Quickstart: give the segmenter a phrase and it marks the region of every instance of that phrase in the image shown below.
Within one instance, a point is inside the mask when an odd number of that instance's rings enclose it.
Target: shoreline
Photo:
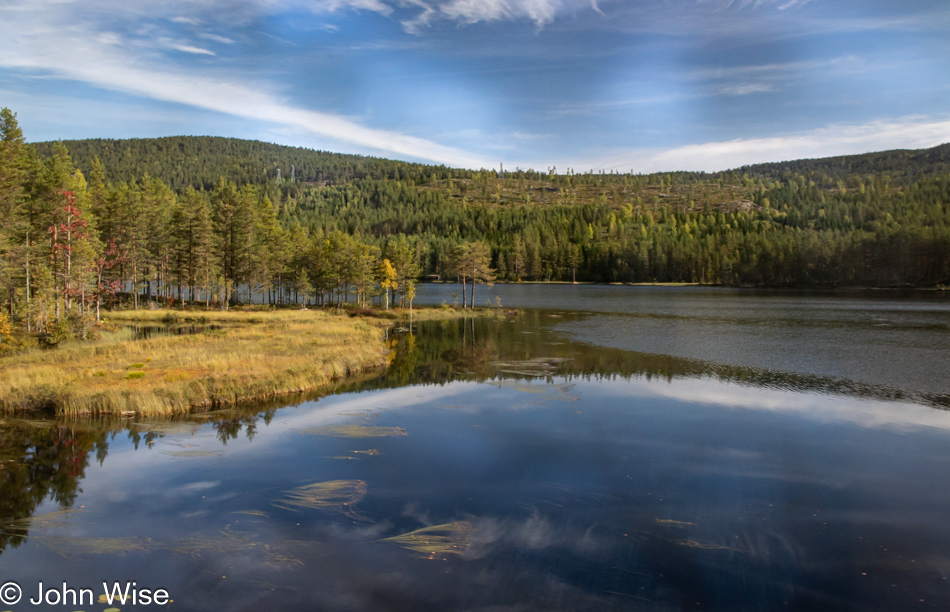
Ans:
[[[494,281],[494,285],[508,285],[517,286],[521,285],[592,286],[654,287],[692,287],[730,289],[747,289],[777,291],[814,291],[818,292],[849,291],[926,291],[939,292],[950,291],[950,286],[871,287],[858,285],[829,287],[811,286],[734,285],[714,284],[707,284],[695,282],[627,282],[563,281]],[[420,281],[419,285],[461,285],[454,281]]]
[[[70,342],[52,350],[32,348],[0,357],[0,414],[40,414],[45,416],[170,415],[237,405],[250,402],[324,390],[339,380],[388,365],[388,351],[382,330],[409,321],[408,310],[333,314],[320,310],[274,310],[189,311],[167,310],[108,311],[103,319],[128,325],[166,326],[189,323],[204,327],[198,331],[136,339],[130,326],[107,332],[98,341]],[[492,309],[460,310],[436,308],[413,309],[413,321],[446,320],[476,316],[506,316],[508,312]]]

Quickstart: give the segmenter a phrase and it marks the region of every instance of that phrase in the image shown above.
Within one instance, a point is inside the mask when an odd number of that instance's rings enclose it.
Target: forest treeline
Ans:
[[[42,331],[42,340],[53,345],[65,338],[92,332],[102,309],[121,301],[134,309],[151,302],[170,304],[188,302],[225,308],[235,303],[340,305],[349,301],[365,306],[374,298],[388,308],[392,301],[411,306],[424,257],[422,242],[403,235],[380,237],[335,229],[310,229],[298,223],[281,223],[280,213],[288,204],[279,187],[242,184],[221,176],[210,190],[187,187],[179,192],[149,174],[127,181],[107,181],[104,165],[95,158],[87,174],[76,168],[65,145],[57,142],[46,156],[25,142],[14,113],[5,108],[0,111],[0,201],[4,222],[0,230],[0,294],[6,304],[0,322],[0,339],[13,321],[29,331]],[[451,254],[452,273],[463,281],[462,307],[474,304],[474,284],[492,282],[489,247],[481,241],[458,243]]]
[[[106,181],[141,184],[147,174],[182,195],[189,186],[210,194],[222,176],[241,186],[257,186],[257,198],[269,197],[285,230],[298,227],[310,235],[339,231],[379,246],[392,236],[404,236],[416,256],[414,263],[423,277],[450,277],[454,250],[463,242],[482,241],[489,244],[491,264],[500,280],[570,280],[604,282],[687,282],[771,286],[933,286],[950,282],[950,236],[947,223],[950,186],[950,144],[919,151],[896,151],[756,165],[721,173],[679,172],[648,175],[519,170],[467,170],[324,152],[242,140],[206,137],[172,137],[153,139],[68,141],[64,143],[78,167],[88,176],[98,158]],[[39,143],[37,152],[51,156],[55,143]]]
[[[2,289],[11,315],[19,320],[56,317],[60,309],[125,292],[133,303],[157,298],[225,303],[251,300],[277,302],[404,299],[417,279],[504,281],[684,282],[771,286],[933,286],[950,283],[950,146],[756,166],[715,174],[677,172],[646,175],[545,170],[466,170],[315,151],[225,138],[191,137],[26,144],[13,113],[4,109],[0,174]]]

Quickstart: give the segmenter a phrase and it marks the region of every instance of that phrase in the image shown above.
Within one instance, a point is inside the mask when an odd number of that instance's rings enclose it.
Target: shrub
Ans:
[[[94,316],[90,314],[86,314],[82,315],[74,311],[67,314],[66,318],[72,333],[73,338],[86,341],[91,341],[100,339],[102,334],[102,326],[97,323]]]
[[[164,324],[169,325],[176,324],[180,322],[181,318],[177,315],[173,313],[169,312],[164,315],[161,320]]]
[[[73,329],[69,322],[65,317],[58,320],[55,320],[48,324],[46,330],[40,333],[38,340],[41,347],[48,349],[53,349],[57,347],[62,343],[70,340],[74,338]]]

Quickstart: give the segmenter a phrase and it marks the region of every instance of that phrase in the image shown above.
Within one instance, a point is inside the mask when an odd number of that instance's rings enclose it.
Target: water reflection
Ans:
[[[591,381],[616,378],[660,378],[671,382],[676,378],[712,378],[720,381],[771,389],[836,394],[889,401],[911,402],[941,408],[950,408],[950,394],[860,382],[841,377],[806,374],[777,369],[755,368],[661,354],[638,352],[570,341],[559,329],[583,326],[587,321],[586,314],[567,311],[524,310],[518,317],[503,321],[475,318],[416,326],[417,334],[393,334],[390,340],[392,355],[390,370],[377,379],[347,386],[347,390],[396,387],[412,384],[441,384],[455,380],[485,381],[496,378],[521,378],[552,377],[579,378]],[[546,361],[551,368],[528,373],[519,372],[532,359]]]
[[[134,339],[139,340],[145,340],[157,337],[172,336],[191,335],[201,333],[212,333],[217,330],[221,329],[221,325],[195,325],[173,324],[167,324],[165,325],[127,325],[123,327],[131,330]]]
[[[902,393],[950,395],[950,292],[928,291],[804,291],[736,289],[701,287],[623,287],[619,286],[507,284],[484,290],[490,299],[499,298],[506,307],[546,309],[584,315],[553,327],[565,337],[589,344],[651,354],[661,354],[725,365],[843,379],[859,384],[899,389]],[[450,295],[453,285],[420,285],[417,301],[436,304]]]
[[[929,408],[942,398],[896,396],[884,387],[590,346],[549,331],[577,314],[532,310],[515,319],[432,322],[390,335],[391,367],[341,384],[334,394],[283,408],[279,402],[158,420],[42,421],[7,419],[0,429],[4,580],[95,585],[106,579],[161,583],[185,609],[381,610],[775,610],[881,610],[947,606],[950,533],[943,520],[950,494],[942,485],[950,458],[950,412]]]

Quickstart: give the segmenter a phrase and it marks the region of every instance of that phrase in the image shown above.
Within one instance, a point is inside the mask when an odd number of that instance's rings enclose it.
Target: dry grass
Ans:
[[[365,482],[360,480],[338,480],[334,481],[318,482],[296,488],[286,492],[286,497],[276,501],[272,504],[277,507],[286,509],[301,508],[318,509],[328,511],[337,511],[350,516],[353,512],[353,505],[362,500],[366,493],[367,487]]]
[[[340,425],[336,426],[328,426],[316,428],[301,429],[297,430],[299,433],[331,437],[348,438],[366,438],[379,437],[402,436],[408,435],[404,428],[394,427],[368,426],[356,425]]]
[[[395,544],[428,558],[443,558],[450,554],[462,554],[468,546],[472,529],[469,523],[463,521],[427,527],[385,539],[380,541]]]
[[[43,409],[71,415],[134,412],[141,414],[169,414],[185,412],[201,406],[217,407],[244,401],[321,388],[337,378],[386,363],[381,321],[330,315],[323,311],[285,311],[269,312],[201,312],[193,319],[220,327],[212,331],[190,335],[154,337],[147,340],[133,340],[128,329],[106,335],[96,343],[71,343],[51,351],[35,349],[0,358],[0,411]],[[182,313],[158,310],[107,314],[108,321],[159,325],[166,316],[183,317]]]
[[[360,316],[384,319],[404,323],[408,323],[410,319],[415,323],[427,321],[437,321],[476,317],[481,318],[503,318],[514,315],[515,311],[508,309],[496,307],[487,308],[483,307],[461,309],[456,307],[446,305],[445,307],[435,306],[413,308],[411,317],[409,308],[393,308],[386,310],[374,307],[370,308],[356,309],[350,311],[353,316]]]

